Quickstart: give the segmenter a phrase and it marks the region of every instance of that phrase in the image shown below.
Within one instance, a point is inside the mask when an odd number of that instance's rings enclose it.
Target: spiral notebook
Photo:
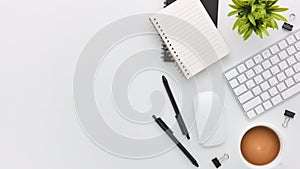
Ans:
[[[169,50],[181,71],[187,79],[192,77],[215,62],[221,59],[229,53],[229,49],[227,45],[200,1],[198,0],[178,0],[149,18],[152,24]]]
[[[210,16],[210,17],[214,23],[217,28],[218,16],[218,0],[201,0],[202,3],[206,10]],[[166,45],[163,42],[162,45],[162,57],[161,57],[164,62],[175,62],[175,61],[172,56]],[[165,0],[163,4],[164,4],[163,8],[165,8],[177,0]]]

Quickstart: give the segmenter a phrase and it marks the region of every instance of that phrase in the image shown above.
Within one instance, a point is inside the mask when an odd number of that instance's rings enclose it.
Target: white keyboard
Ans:
[[[257,54],[247,59],[225,72],[224,74],[229,84],[242,107],[247,118],[251,120],[252,119],[263,113],[282,102],[288,99],[300,91],[300,29],[289,35],[285,38],[263,50]]]

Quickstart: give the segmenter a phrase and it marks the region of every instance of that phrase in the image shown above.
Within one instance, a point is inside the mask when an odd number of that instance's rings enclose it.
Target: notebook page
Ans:
[[[160,35],[162,39],[169,49],[180,68],[186,77],[189,78],[196,74],[210,65],[228,54],[229,50],[226,44],[210,18],[202,4],[199,0],[178,0],[158,13],[153,15],[150,19]]]

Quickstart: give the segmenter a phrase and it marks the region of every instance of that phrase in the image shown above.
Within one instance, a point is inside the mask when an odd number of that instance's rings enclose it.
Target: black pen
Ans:
[[[192,163],[194,165],[197,167],[199,167],[198,163],[197,162],[193,157],[185,148],[178,140],[173,134],[172,130],[167,126],[161,118],[156,118],[156,116],[155,115],[151,116],[154,118],[156,123],[161,127],[164,132],[165,130],[165,132],[177,146],[187,157]]]
[[[163,83],[168,95],[174,110],[176,115],[175,116],[176,119],[178,123],[180,128],[183,135],[186,135],[187,139],[190,139],[188,131],[186,126],[181,115],[175,100],[169,85],[167,80],[165,76],[162,76],[162,79]]]

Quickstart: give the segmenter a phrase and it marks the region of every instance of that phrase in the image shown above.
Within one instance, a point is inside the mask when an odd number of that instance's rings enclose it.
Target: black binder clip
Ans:
[[[282,26],[283,29],[288,31],[292,31],[293,29],[293,25],[292,24],[296,16],[296,15],[292,13],[292,14],[289,15],[289,22],[287,23],[288,22],[284,22],[284,24]]]
[[[229,159],[229,155],[228,154],[224,154],[221,158],[217,159],[219,158],[215,158],[211,160],[213,164],[214,164],[216,168],[219,168],[222,164],[223,162]]]
[[[288,122],[289,124],[290,119],[294,118],[295,115],[296,114],[288,110],[285,110],[284,117],[285,115],[285,117],[284,121],[282,125],[285,129],[286,128],[288,127]]]

